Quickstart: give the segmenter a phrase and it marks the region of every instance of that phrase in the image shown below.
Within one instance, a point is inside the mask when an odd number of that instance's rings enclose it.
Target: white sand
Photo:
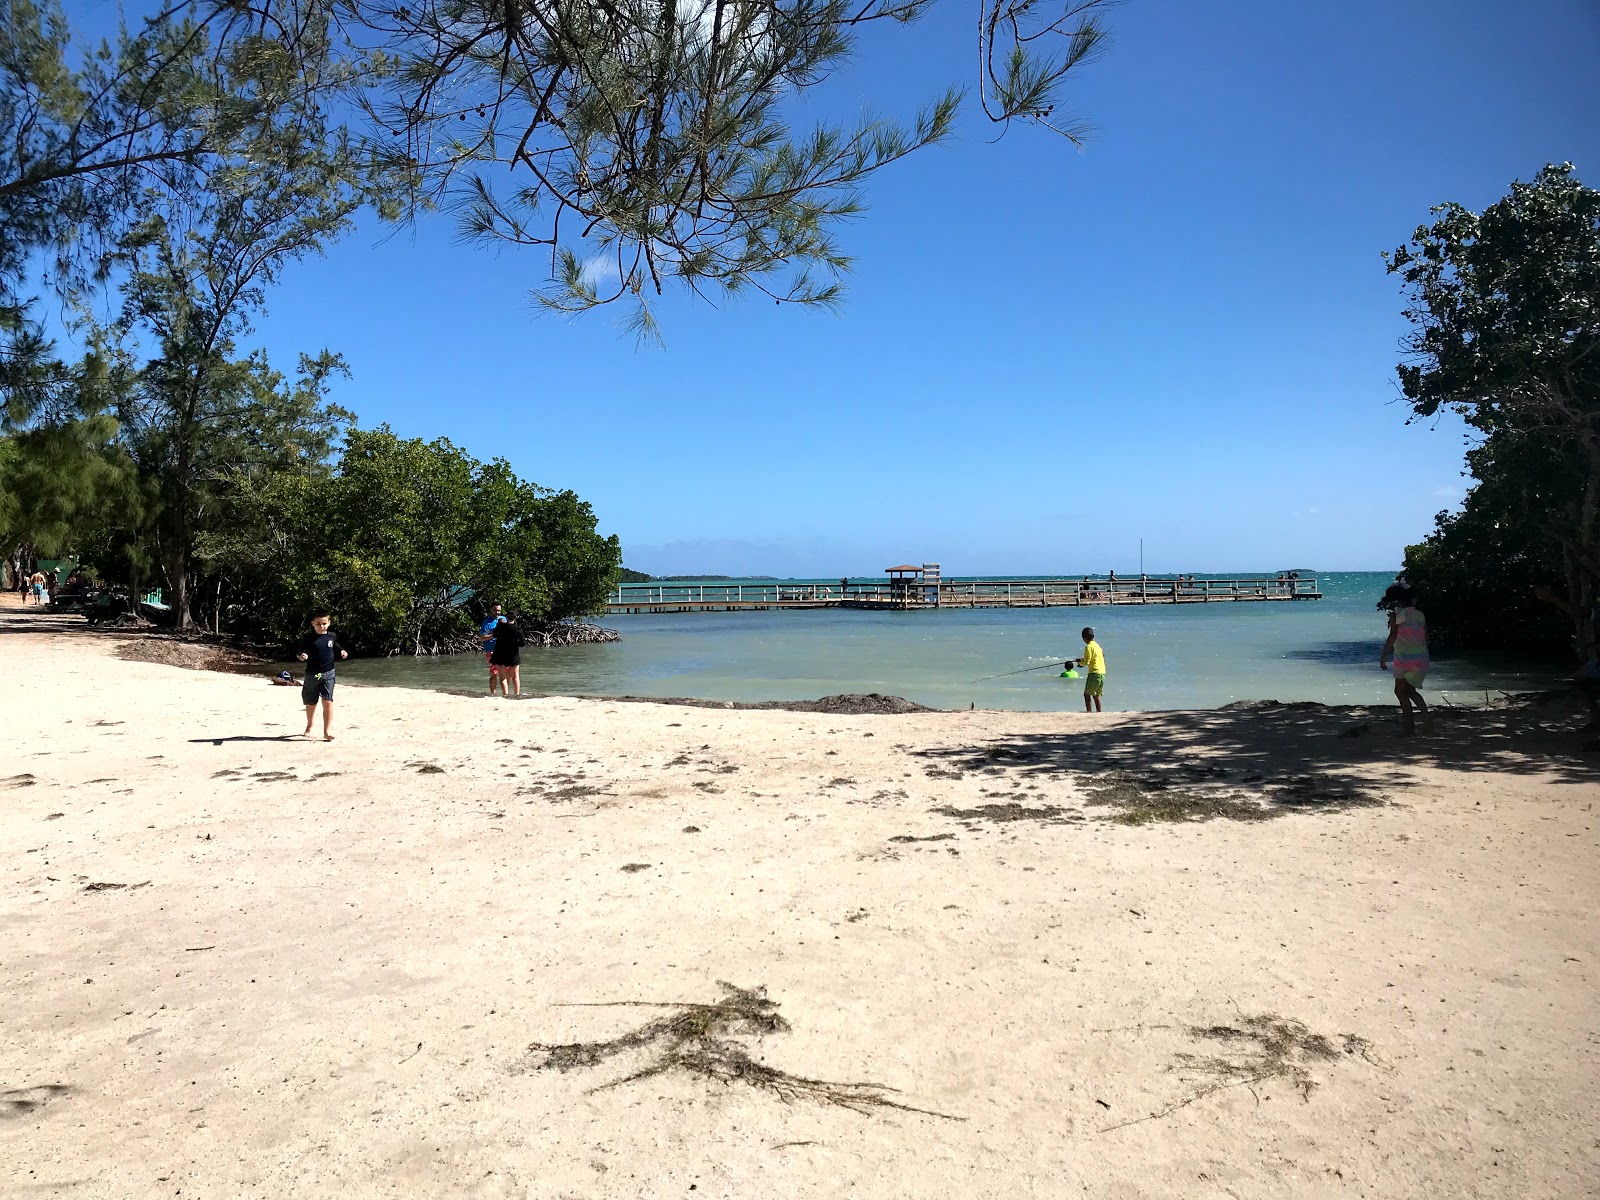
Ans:
[[[6,609],[0,634],[9,685],[0,696],[7,762],[0,770],[0,1191],[9,1196],[844,1197],[1567,1197],[1600,1195],[1600,942],[1596,760],[1525,714],[1455,714],[1436,740],[1401,742],[1383,714],[1318,711],[1104,716],[992,713],[854,717],[554,699],[512,703],[341,685],[336,744],[276,740],[301,728],[297,693],[248,678],[116,660],[113,641]],[[879,1107],[860,1112],[676,1069],[595,1091],[655,1062],[648,1047],[569,1073],[539,1068],[529,1044],[615,1038],[671,1010],[566,1004],[716,1000],[719,980],[768,990],[790,1031],[733,1040],[759,1062],[801,1077],[890,1086],[884,1097],[958,1120]],[[1120,826],[1084,802],[1083,782],[1109,753],[1143,774],[1205,761],[1254,796],[1300,774],[1382,804],[1248,821]],[[1271,1013],[1329,1038],[1333,1059],[1302,1059],[1310,1095],[1280,1076],[1187,1098],[1228,1077],[1181,1069],[1183,1054],[1247,1063],[1248,1041],[1192,1034]],[[964,820],[929,810],[1010,804],[1065,807],[1061,822]]]

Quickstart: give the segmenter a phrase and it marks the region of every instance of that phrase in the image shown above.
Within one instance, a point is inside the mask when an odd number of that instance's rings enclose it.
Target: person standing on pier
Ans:
[[[1084,698],[1085,712],[1101,712],[1106,666],[1103,650],[1095,639],[1095,630],[1089,626],[1080,631],[1085,644],[1084,655],[1074,661],[1076,665],[1084,667],[1086,671]]]

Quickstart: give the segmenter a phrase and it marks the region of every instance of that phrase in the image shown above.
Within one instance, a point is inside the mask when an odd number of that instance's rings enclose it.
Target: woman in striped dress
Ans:
[[[1395,692],[1401,708],[1403,735],[1416,733],[1415,713],[1420,710],[1425,732],[1432,732],[1431,714],[1419,690],[1426,677],[1429,665],[1425,616],[1416,606],[1417,592],[1403,578],[1390,588],[1378,606],[1389,610],[1389,633],[1380,655],[1380,669],[1389,669],[1391,657]]]

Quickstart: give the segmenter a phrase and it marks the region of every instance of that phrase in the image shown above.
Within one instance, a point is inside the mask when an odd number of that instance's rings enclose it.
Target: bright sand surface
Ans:
[[[0,777],[0,1193],[9,1196],[841,1197],[1567,1197],[1600,1195],[1600,866],[1595,757],[1577,755],[1572,718],[1527,709],[1445,713],[1435,739],[1400,740],[1390,710],[1304,709],[1105,715],[984,712],[859,717],[550,698],[511,703],[390,688],[341,686],[335,744],[299,741],[298,695],[254,679],[118,659],[119,638],[11,608],[0,614],[6,764]],[[1184,788],[1203,778],[1284,813],[1274,819],[1119,825],[1085,787],[1118,771]],[[765,992],[783,1021],[647,1005],[719,1000],[719,981]],[[562,1056],[562,1072],[530,1045],[613,1040],[654,1022],[632,1045]],[[895,1090],[820,1090],[814,1080]]]

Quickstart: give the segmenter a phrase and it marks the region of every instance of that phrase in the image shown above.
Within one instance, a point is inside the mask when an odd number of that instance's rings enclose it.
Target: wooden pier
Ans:
[[[931,576],[891,575],[888,580],[817,583],[763,582],[621,584],[607,602],[608,614],[822,608],[848,608],[891,611],[945,608],[1038,607],[1298,601],[1322,599],[1316,578],[1176,579],[1172,578],[955,580],[939,578],[936,568]]]

